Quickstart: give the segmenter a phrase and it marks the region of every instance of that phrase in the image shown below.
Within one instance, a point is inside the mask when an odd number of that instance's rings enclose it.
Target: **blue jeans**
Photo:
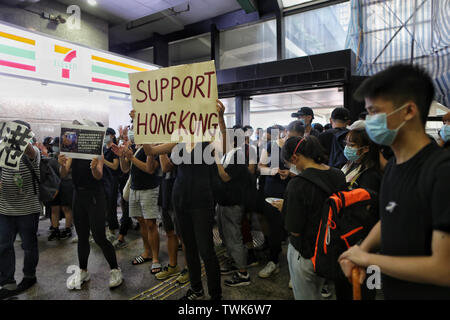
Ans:
[[[22,240],[22,247],[24,251],[24,267],[23,269],[24,277],[34,279],[39,258],[37,234],[39,219],[39,213],[32,214],[21,216],[7,216],[0,213],[0,285],[15,283],[15,279],[14,277],[16,265],[15,259],[14,242],[18,232]]]
[[[293,288],[294,298],[297,300],[321,300],[321,289],[326,279],[320,277],[314,272],[314,268],[311,259],[304,259],[291,243],[288,246],[287,256],[290,276]]]

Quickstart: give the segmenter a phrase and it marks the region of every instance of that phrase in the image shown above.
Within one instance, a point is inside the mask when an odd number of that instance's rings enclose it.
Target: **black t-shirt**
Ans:
[[[436,168],[433,186],[426,195],[421,194],[423,189],[420,185],[419,178],[422,169],[425,162],[438,147],[430,143],[407,162],[397,165],[394,158],[387,164],[380,191],[381,245],[381,254],[392,256],[430,256],[432,252],[431,247],[433,230],[437,230],[450,233],[450,197],[448,197],[448,186],[450,179],[450,162]],[[383,275],[382,282],[385,299],[450,299],[450,288],[426,284],[422,284],[399,280]],[[425,204],[423,199],[427,199]]]
[[[130,188],[134,190],[144,190],[153,189],[159,186],[161,178],[158,174],[158,169],[152,174],[150,174],[141,170],[134,165],[132,165],[130,170],[131,178],[131,184]],[[143,148],[135,155],[137,159],[145,163],[147,161],[147,157]],[[159,162],[159,157],[155,156],[155,161]]]
[[[114,159],[119,159],[119,157],[113,152],[111,148],[107,148],[106,145],[103,150],[105,160],[106,160],[112,163],[113,161],[114,163]],[[116,176],[116,177],[120,175],[121,171],[119,165],[118,169],[114,170],[104,165],[104,169],[108,170],[111,174],[112,176]]]
[[[183,155],[190,160],[179,163],[172,161],[177,167],[177,173],[173,189],[173,203],[176,211],[181,212],[184,210],[207,209],[214,210],[215,200],[215,190],[219,182],[218,179],[217,167],[214,161],[214,158],[211,154],[212,163],[206,163],[203,155],[206,149],[209,145],[209,142],[197,143],[191,152],[186,151],[186,144],[178,144],[174,149],[172,156],[176,155],[183,160]],[[195,164],[195,154],[199,154],[199,163]]]
[[[244,205],[244,196],[246,188],[250,188],[251,177],[246,164],[239,164],[238,161],[239,157],[245,158],[242,149],[238,149],[240,150],[233,151],[233,156],[232,154],[233,160],[228,164],[224,164],[224,169],[227,174],[231,177],[231,180],[227,182],[220,181],[220,189],[217,195],[217,203],[223,206]]]
[[[90,166],[91,160],[73,159],[72,164],[72,179],[74,187],[80,189],[78,188],[93,190],[103,190],[103,180],[98,180],[93,177],[92,172]]]
[[[283,213],[285,217],[285,227],[287,231],[300,234],[300,237],[290,236],[290,243],[299,251],[303,258],[310,259],[314,254],[315,243],[320,222],[322,210],[325,200],[332,194],[327,194],[324,190],[315,184],[301,177],[303,175],[315,181],[320,181],[320,183],[333,192],[341,191],[346,188],[346,182],[344,173],[340,170],[332,167],[328,170],[321,170],[312,168],[308,168],[297,176],[291,179],[287,187],[284,198]]]
[[[353,186],[353,188],[363,188],[368,189],[377,193],[378,194],[380,190],[382,177],[381,173],[377,170],[373,168],[372,168],[365,170],[358,178]]]
[[[278,172],[276,175],[270,176],[265,176],[264,189],[264,193],[266,197],[271,197],[282,198],[290,179],[290,176],[286,179],[282,180]],[[290,170],[284,164],[284,162],[281,157],[281,147],[275,142],[268,142],[266,148],[267,152],[270,157],[270,162],[267,166],[271,167],[275,159],[278,161],[280,170]],[[275,154],[275,148],[277,148],[278,156],[277,160]]]

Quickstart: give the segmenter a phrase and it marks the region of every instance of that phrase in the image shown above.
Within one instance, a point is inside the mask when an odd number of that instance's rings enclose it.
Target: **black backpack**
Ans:
[[[39,187],[39,197],[40,201],[45,203],[54,200],[57,195],[59,191],[61,180],[59,176],[51,166],[50,163],[51,161],[55,161],[55,159],[51,158],[42,157],[40,163],[40,177],[38,177],[31,164],[26,156],[24,156],[24,161],[32,175],[34,191],[35,195],[38,192],[36,186],[37,184]]]
[[[347,129],[343,129],[341,130],[337,130],[333,134],[332,142],[331,145],[331,149],[329,157],[329,161],[328,165],[332,167],[338,168],[342,168],[348,160],[347,159],[344,154],[345,142],[345,138],[349,130]]]
[[[334,193],[321,183],[315,181],[309,177],[302,177],[313,183],[327,193],[331,195],[325,201],[322,207],[320,223],[316,235],[316,240],[314,248],[314,254],[311,260],[313,264],[315,272],[320,276],[327,279],[336,280],[344,278],[338,260],[339,256],[349,248],[363,240],[378,221],[377,207],[378,197],[376,193],[366,189],[360,188],[349,191],[345,190]]]

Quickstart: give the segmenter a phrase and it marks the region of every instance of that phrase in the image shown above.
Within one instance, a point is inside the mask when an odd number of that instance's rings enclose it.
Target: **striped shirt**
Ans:
[[[34,190],[32,175],[24,161],[25,154],[23,156],[20,163],[19,171],[15,171],[10,169],[1,168],[0,173],[0,214],[11,216],[19,216],[42,212],[42,206],[39,200],[39,188],[36,182],[36,188],[37,194],[35,194]],[[29,160],[38,177],[40,176],[39,169],[39,165],[41,156],[38,148],[34,147],[37,157],[33,160]],[[21,178],[23,181],[23,185],[21,189],[17,186],[16,181]]]

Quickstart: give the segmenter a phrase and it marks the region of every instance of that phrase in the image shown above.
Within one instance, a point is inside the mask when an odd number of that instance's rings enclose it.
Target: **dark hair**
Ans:
[[[369,114],[365,111],[361,112],[358,116],[358,119],[361,120],[365,120],[367,115]]]
[[[355,92],[354,97],[357,101],[362,101],[366,98],[374,99],[377,98],[382,98],[393,102],[395,108],[399,107],[409,100],[413,100],[418,107],[422,123],[425,125],[431,104],[434,97],[435,91],[432,80],[425,70],[417,66],[402,64],[397,64],[365,80]]]
[[[332,129],[332,125],[329,123],[324,126],[324,131],[326,131],[330,129]]]
[[[380,150],[379,146],[372,141],[369,137],[365,130],[357,129],[353,130],[350,130],[347,135],[347,138],[350,142],[355,143],[358,147],[362,147],[369,146],[369,151],[362,155],[360,163],[362,166],[362,170],[373,168],[380,172],[380,165],[379,156]]]
[[[289,125],[287,127],[287,131],[295,132],[303,136],[305,131],[305,127],[303,125],[301,121],[297,120],[290,122]]]
[[[292,137],[287,139],[282,149],[282,158],[285,162],[289,162],[293,154],[300,154],[307,158],[311,159],[315,162],[319,164],[326,162],[326,158],[325,151],[319,141],[315,136],[310,135],[304,138],[298,137]],[[300,141],[301,141],[300,145],[297,147]]]
[[[322,133],[324,131],[324,127],[319,123],[316,123],[312,124],[312,127],[320,133]]]

